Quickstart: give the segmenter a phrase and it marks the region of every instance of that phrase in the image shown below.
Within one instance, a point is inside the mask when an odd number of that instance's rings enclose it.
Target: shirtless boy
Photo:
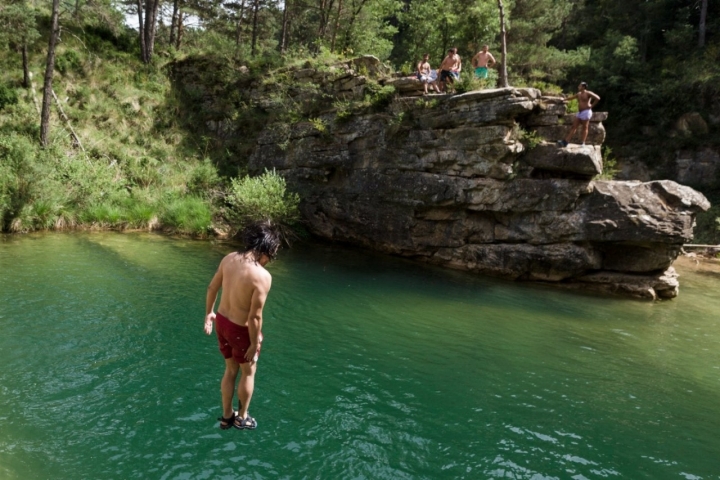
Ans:
[[[452,84],[455,80],[459,79],[462,65],[460,56],[457,53],[457,48],[450,48],[440,67],[440,78],[441,88],[444,93],[447,89],[448,82]]]
[[[423,57],[422,61],[418,63],[417,68],[417,76],[419,80],[423,83],[424,89],[424,94],[427,95],[428,93],[428,85],[432,86],[439,94],[440,92],[436,82],[437,78],[437,72],[430,67],[429,60],[430,56],[427,52]]]
[[[587,89],[588,86],[586,82],[581,82],[578,87],[578,93],[565,98],[564,102],[577,98],[579,110],[574,119],[572,128],[564,140],[560,140],[557,142],[562,148],[567,146],[580,125],[582,125],[582,144],[584,147],[589,129],[589,123],[593,115],[592,108],[600,99],[600,97]]]
[[[484,45],[481,51],[476,54],[473,58],[471,63],[475,69],[475,77],[484,79],[488,78],[488,68],[494,66],[496,62],[495,58],[493,56],[489,51],[489,45]]]
[[[228,255],[223,258],[207,290],[204,330],[207,335],[211,334],[214,321],[220,350],[225,360],[225,372],[221,381],[221,391],[223,414],[220,419],[220,428],[256,429],[257,421],[247,414],[254,388],[254,377],[261,348],[262,336],[262,311],[271,286],[271,274],[263,267],[275,257],[280,245],[280,236],[269,222],[259,222],[246,228],[242,234],[246,249]],[[234,411],[232,407],[235,385],[239,371],[243,372],[237,387],[239,402],[239,411]],[[220,287],[222,292],[217,315],[213,310]]]

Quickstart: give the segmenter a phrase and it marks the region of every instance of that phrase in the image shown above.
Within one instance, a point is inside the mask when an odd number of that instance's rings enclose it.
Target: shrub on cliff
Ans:
[[[298,194],[287,191],[285,179],[273,170],[267,171],[263,174],[256,177],[247,176],[233,179],[227,197],[227,202],[230,207],[226,214],[228,220],[233,228],[239,228],[251,222],[261,220],[270,220],[277,224],[288,226],[292,226],[298,222],[300,217],[298,206],[300,200]]]

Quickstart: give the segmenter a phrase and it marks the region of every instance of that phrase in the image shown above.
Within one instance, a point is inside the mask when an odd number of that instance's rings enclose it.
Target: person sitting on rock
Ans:
[[[446,92],[448,83],[452,84],[454,81],[459,79],[462,65],[461,59],[457,52],[457,48],[450,48],[440,67],[440,82],[442,91]]]
[[[578,87],[578,93],[565,98],[563,104],[570,100],[577,98],[579,110],[574,119],[572,128],[564,140],[560,140],[556,143],[562,147],[566,147],[581,124],[583,128],[582,133],[582,146],[584,146],[589,132],[589,123],[593,115],[592,108],[601,98],[591,91],[587,90],[588,86],[586,82],[581,82]]]
[[[436,92],[440,93],[440,89],[438,87],[436,82],[437,78],[437,74],[436,70],[432,69],[429,63],[430,54],[425,53],[422,60],[417,64],[417,78],[423,83],[424,89],[424,94],[428,95],[428,86],[431,86]]]

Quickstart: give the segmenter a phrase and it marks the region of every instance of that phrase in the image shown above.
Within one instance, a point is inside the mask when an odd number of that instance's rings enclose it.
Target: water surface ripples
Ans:
[[[79,234],[0,237],[0,363],[0,478],[316,479],[438,479],[442,478],[585,479],[720,479],[720,319],[720,276],[686,274],[681,296],[673,302],[647,303],[582,295],[426,267],[393,258],[325,246],[298,246],[269,267],[275,279],[266,313],[264,346],[251,410],[260,423],[256,432],[218,430],[219,382],[223,364],[214,339],[201,333],[205,288],[227,246],[147,235]]]

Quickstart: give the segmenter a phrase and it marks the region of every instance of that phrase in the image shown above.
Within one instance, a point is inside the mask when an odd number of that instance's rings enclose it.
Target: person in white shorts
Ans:
[[[431,86],[437,93],[441,93],[439,89],[436,82],[437,78],[437,72],[430,67],[429,60],[430,56],[427,52],[423,57],[422,61],[418,63],[417,68],[417,78],[423,83],[424,87],[424,94],[427,95],[428,93],[428,86]]]
[[[593,114],[592,109],[600,99],[598,95],[586,89],[588,86],[586,82],[581,82],[578,87],[578,93],[565,98],[564,102],[577,98],[579,110],[574,119],[572,128],[564,140],[560,140],[557,142],[562,148],[567,146],[580,125],[583,127],[582,134],[582,144],[584,147],[589,130],[589,123]]]

